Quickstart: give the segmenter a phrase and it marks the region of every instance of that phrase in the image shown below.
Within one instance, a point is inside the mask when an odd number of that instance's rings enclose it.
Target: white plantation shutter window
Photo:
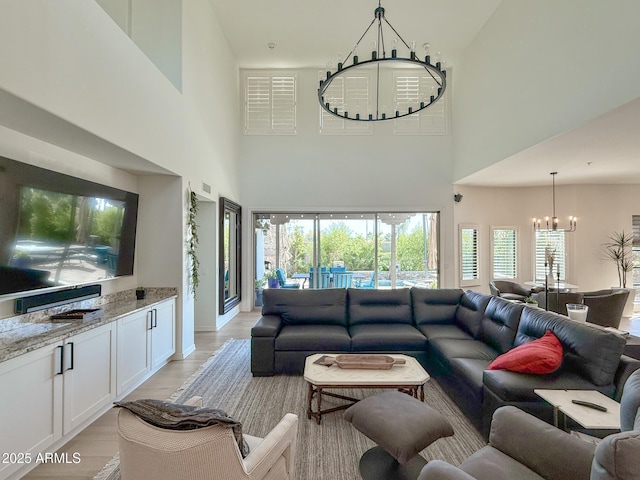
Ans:
[[[370,109],[369,94],[370,77],[367,73],[356,75],[343,75],[334,79],[324,95],[325,103],[329,103],[332,109],[337,107],[340,115],[347,111],[350,117],[355,117],[356,113],[360,112],[362,118],[366,118]],[[328,113],[318,105],[320,113],[320,135],[339,135],[343,134],[356,135],[368,135],[373,133],[371,123],[343,119]],[[324,79],[325,72],[320,72],[319,78]]]
[[[459,230],[460,254],[460,286],[468,286],[479,285],[480,272],[479,269],[479,227],[476,225],[460,225]]]
[[[297,79],[296,74],[283,72],[244,72],[245,107],[244,130],[245,135],[263,135],[267,134],[284,135],[293,135],[297,134],[296,125],[296,97]]]
[[[535,281],[544,281],[548,271],[548,267],[545,267],[546,253],[547,246],[555,251],[555,256],[553,268],[553,273],[556,280],[564,281],[566,277],[565,270],[565,258],[566,254],[565,239],[565,231],[543,231],[535,233]],[[560,271],[560,275],[558,279],[558,267]]]
[[[397,110],[402,114],[407,112],[410,106],[414,108],[422,101],[427,102],[432,95],[437,96],[437,85],[431,76],[426,73],[418,75],[413,71],[409,73],[399,71],[394,73],[394,81],[396,93],[395,112],[390,112],[393,116]],[[417,114],[411,115],[394,120],[394,134],[403,135],[443,135],[447,133],[447,119],[446,114],[447,90],[439,101]]]
[[[492,227],[492,251],[493,267],[492,278],[501,280],[505,279],[514,280],[517,278],[517,229],[510,227]]]

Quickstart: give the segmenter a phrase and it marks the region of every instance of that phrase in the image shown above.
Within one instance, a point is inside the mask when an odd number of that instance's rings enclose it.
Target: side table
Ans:
[[[553,406],[554,412],[554,425],[559,428],[566,430],[566,417],[571,418],[584,428],[596,430],[620,430],[620,404],[614,400],[599,392],[594,390],[561,390],[535,389],[534,392]],[[591,402],[606,407],[608,411],[604,412],[592,408],[572,403],[573,399]]]

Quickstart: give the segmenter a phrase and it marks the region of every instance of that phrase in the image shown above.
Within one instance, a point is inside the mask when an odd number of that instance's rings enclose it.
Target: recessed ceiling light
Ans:
[[[270,49],[274,49],[276,45],[274,42],[269,42],[268,44],[268,48]]]

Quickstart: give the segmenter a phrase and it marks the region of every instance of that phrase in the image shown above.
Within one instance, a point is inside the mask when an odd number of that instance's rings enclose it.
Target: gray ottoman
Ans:
[[[429,406],[411,396],[395,391],[391,391],[368,397],[356,403],[345,411],[344,418],[358,430],[379,445],[364,453],[360,461],[360,472],[363,480],[415,480],[426,462],[418,453],[439,438],[454,435],[453,428],[444,416]]]

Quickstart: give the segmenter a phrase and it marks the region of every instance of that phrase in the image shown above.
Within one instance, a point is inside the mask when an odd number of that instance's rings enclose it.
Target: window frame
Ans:
[[[567,252],[568,248],[566,232],[562,230],[545,230],[534,232],[533,239],[533,269],[535,281],[545,281],[548,270],[544,268],[545,258],[545,248],[550,243],[548,240],[543,243],[538,241],[541,235],[562,237],[562,242],[559,238],[552,241],[556,245],[561,245],[560,252],[556,254],[556,265],[553,270],[554,277],[555,281],[563,282],[567,282]],[[559,279],[557,274],[558,270],[556,266],[560,265],[560,272]],[[543,276],[539,275],[540,269],[545,272]]]
[[[319,116],[319,135],[327,136],[332,135],[373,135],[372,122],[357,121],[340,118],[330,114],[318,104]],[[366,102],[371,109],[371,75],[367,72],[356,75],[345,73],[334,80],[325,93],[325,97],[328,95],[333,95],[339,84],[342,90],[340,99],[333,97],[329,103],[333,105],[338,105],[348,112],[350,108],[348,105],[344,105],[345,89],[348,89],[346,83],[356,78],[366,78],[367,90]],[[318,74],[318,79],[322,80],[326,78],[326,72],[320,70]]]
[[[298,77],[297,72],[290,70],[242,70],[243,98],[243,135],[297,135],[297,107]],[[268,126],[261,126],[256,125],[259,121],[251,122],[250,117],[251,115],[249,111],[252,104],[250,100],[249,84],[251,76],[264,79],[268,79],[269,85],[268,90],[268,99],[269,105],[265,111],[268,118],[266,122]],[[293,91],[292,98],[284,99],[283,102],[286,100],[292,104],[275,105],[274,101],[274,97],[278,90],[274,85],[277,79],[290,79]],[[279,119],[282,122],[288,122],[291,124],[285,128],[278,128],[277,124]],[[284,111],[281,117],[277,117],[279,109]],[[265,87],[263,95],[267,95]]]
[[[519,273],[518,270],[519,264],[518,260],[519,246],[519,229],[514,226],[491,226],[490,242],[491,244],[491,276],[492,280],[508,280],[517,281]],[[502,276],[498,277],[496,274],[496,245],[495,232],[498,231],[509,231],[513,232],[513,276]]]
[[[480,225],[476,224],[468,224],[459,224],[458,231],[459,259],[459,281],[461,287],[474,286],[478,286],[482,283],[480,279],[481,273],[481,234]],[[463,245],[464,239],[463,231],[466,230],[475,230],[475,275],[471,278],[465,278],[465,274],[464,243]]]
[[[399,118],[394,120],[394,135],[428,135],[435,136],[448,134],[448,88],[437,103],[411,116]],[[426,72],[422,72],[418,76],[415,69],[399,69],[393,72],[393,83],[395,91],[395,99],[394,110],[406,111],[405,107],[400,105],[398,98],[401,94],[401,85],[399,82],[400,78],[407,77],[417,77],[418,85],[418,97],[426,97],[431,95],[423,90],[430,87],[428,85],[424,85],[424,81],[431,82],[432,80]],[[410,124],[417,124],[417,127],[411,127]]]

